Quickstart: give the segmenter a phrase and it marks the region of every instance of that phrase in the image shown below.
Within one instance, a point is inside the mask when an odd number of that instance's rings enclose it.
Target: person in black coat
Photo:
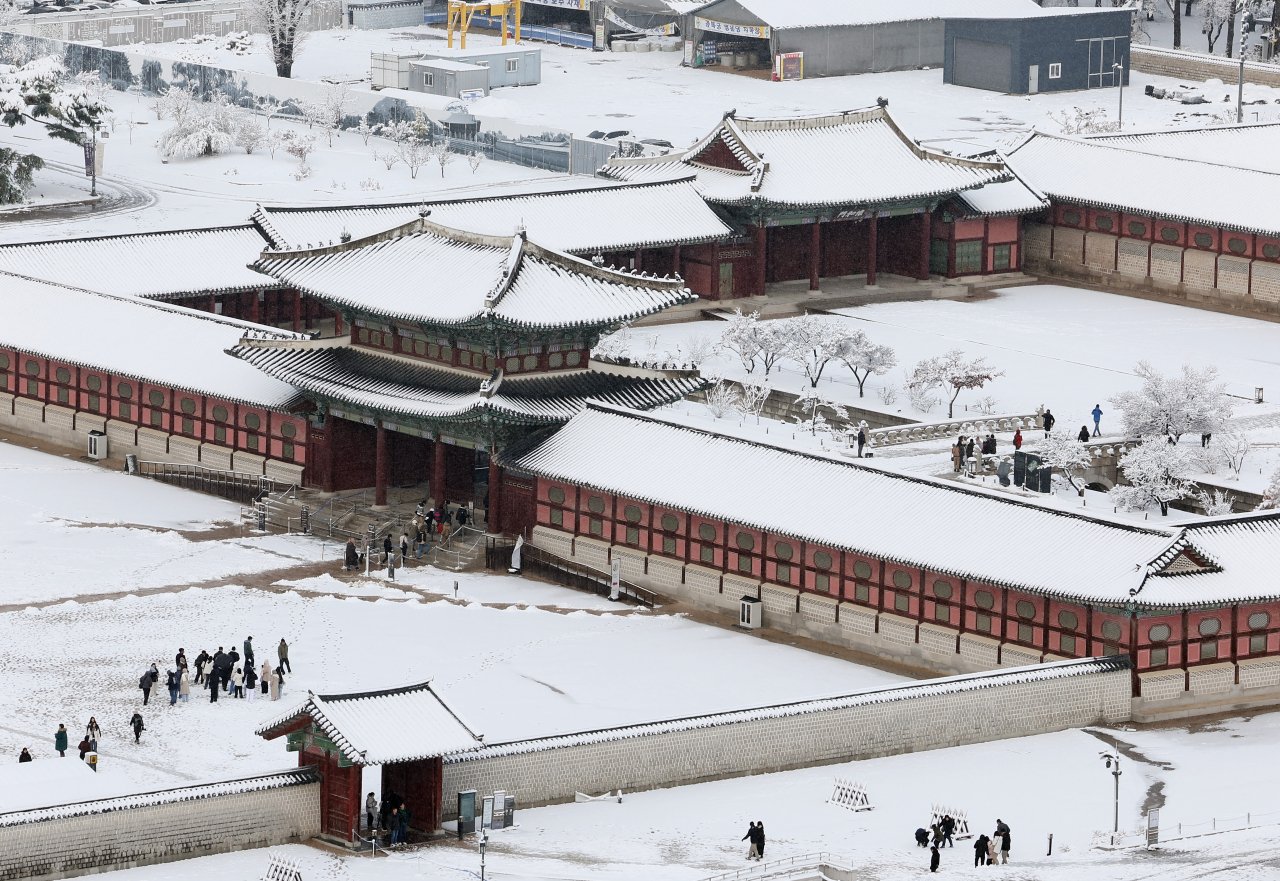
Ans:
[[[985,865],[987,861],[987,854],[990,841],[989,837],[984,834],[978,837],[974,844],[975,856],[975,866]]]
[[[185,653],[185,649],[180,647],[176,656],[175,657],[175,666],[180,674],[182,669],[189,667]]]
[[[864,429],[860,426],[858,431],[856,440],[857,442],[857,454],[859,458],[863,457],[863,451],[867,441],[866,435]]]
[[[248,636],[243,643],[244,651],[244,659],[246,668],[254,666],[253,641],[253,636]]]
[[[925,847],[929,846],[929,832],[922,827],[915,830],[915,839],[918,847]]]
[[[344,565],[344,571],[349,570],[358,570],[359,561],[357,548],[353,538],[349,538],[345,548]]]
[[[135,744],[140,743],[140,736],[145,727],[141,713],[135,712],[131,718],[130,724],[135,734]]]
[[[143,693],[144,697],[144,706],[148,705],[151,688],[153,683],[150,670],[144,672],[140,678],[139,682],[139,686]]]
[[[205,680],[203,669],[203,665],[205,661],[211,659],[206,650],[202,650],[195,660],[195,666],[196,672],[195,684],[200,685],[204,684]]]
[[[956,825],[956,821],[949,815],[945,815],[940,824],[943,835],[943,841],[941,845],[955,847],[952,838]]]
[[[762,860],[765,852],[765,831],[762,821],[757,821],[756,827],[757,833],[757,837],[758,859]]]
[[[221,677],[223,690],[231,692],[230,682],[233,671],[240,660],[240,654],[233,648],[226,655],[226,662]]]
[[[1046,409],[1043,414],[1043,422],[1046,438],[1051,431],[1056,420],[1056,419],[1048,409]]]
[[[23,748],[18,759],[19,763],[24,763],[33,761],[33,758],[30,754],[27,748]]]
[[[1082,443],[1088,443],[1090,439],[1090,434],[1086,426],[1082,425],[1081,429],[1078,435],[1078,440]]]
[[[940,855],[938,847],[936,845],[931,846],[930,867],[931,872],[936,873],[940,864]]]
[[[758,847],[756,831],[756,824],[750,821],[748,831],[741,840],[747,840],[749,843],[749,849],[747,859],[756,859],[758,856]]]

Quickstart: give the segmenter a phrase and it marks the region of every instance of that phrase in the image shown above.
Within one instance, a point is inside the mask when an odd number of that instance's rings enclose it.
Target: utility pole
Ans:
[[[1113,834],[1112,844],[1115,844],[1115,838],[1119,830],[1118,816],[1119,812],[1119,785],[1121,773],[1119,749],[1115,747],[1113,742],[1114,753],[1104,753],[1100,756],[1105,762],[1107,768],[1111,770],[1114,780],[1114,801]]]
[[[1118,126],[1122,129],[1123,121],[1123,101],[1124,79],[1124,66],[1123,61],[1113,64],[1113,71],[1118,75],[1119,95]]]
[[[1241,24],[1240,44],[1239,55],[1239,77],[1237,111],[1237,125],[1243,122],[1243,94],[1245,59],[1245,48],[1247,40],[1247,34],[1245,31],[1244,19],[1242,13]]]

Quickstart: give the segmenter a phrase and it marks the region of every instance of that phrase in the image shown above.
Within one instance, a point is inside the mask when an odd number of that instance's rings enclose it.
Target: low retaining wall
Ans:
[[[1232,59],[1195,52],[1130,45],[1130,68],[1139,72],[1201,82],[1210,79],[1219,79],[1227,84],[1238,83],[1240,67],[1238,58]],[[1245,82],[1274,87],[1280,86],[1280,68],[1275,65],[1245,61]]]
[[[443,759],[445,804],[450,805],[451,793],[473,789],[482,793],[503,789],[525,807],[570,801],[576,792],[635,791],[935,749],[1122,721],[1130,718],[1131,668],[1128,659],[1113,657],[1060,662],[1014,670],[1003,670],[865,691],[843,696],[491,746]]]
[[[0,881],[59,879],[239,850],[300,842],[320,833],[320,776],[314,767],[307,767],[258,777],[0,815]]]

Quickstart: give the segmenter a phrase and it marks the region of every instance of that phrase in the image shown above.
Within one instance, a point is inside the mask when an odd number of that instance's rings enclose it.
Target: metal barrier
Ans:
[[[592,49],[595,43],[592,35],[555,28],[521,24],[521,39],[534,40],[577,48]],[[497,30],[504,21],[501,17],[476,15],[471,18],[472,25]],[[424,24],[447,24],[447,12],[429,12],[424,12]],[[507,36],[512,37],[514,33],[510,22],[506,22]]]
[[[526,542],[521,548],[521,571],[541,577],[558,584],[608,597],[612,591],[612,580],[610,574],[562,557]],[[488,536],[485,555],[486,568],[493,571],[507,571],[511,566],[515,540],[504,536]],[[619,580],[619,596],[653,609],[659,598],[659,594],[624,580]]]
[[[136,472],[138,476],[181,487],[207,493],[244,504],[253,504],[275,491],[275,481],[270,477],[239,472],[210,469],[201,465],[139,461]]]
[[[702,881],[751,881],[751,879],[775,879],[807,875],[813,877],[824,877],[821,873],[822,868],[831,868],[847,872],[853,871],[852,862],[846,858],[837,856],[828,852],[820,852],[793,856],[784,859],[758,863],[752,866],[733,871],[710,876]]]

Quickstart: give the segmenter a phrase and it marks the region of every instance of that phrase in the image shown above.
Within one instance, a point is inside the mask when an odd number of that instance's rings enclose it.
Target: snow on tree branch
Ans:
[[[1121,412],[1123,430],[1130,439],[1170,435],[1177,443],[1186,432],[1204,434],[1217,432],[1231,415],[1232,408],[1223,383],[1218,382],[1218,368],[1210,366],[1198,371],[1188,365],[1183,365],[1181,376],[1166,377],[1147,362],[1139,362],[1135,372],[1144,381],[1139,391],[1127,391],[1110,398],[1110,402]]]
[[[252,31],[266,34],[278,77],[289,78],[294,61],[308,35],[312,11],[318,4],[318,0],[246,0],[245,11]]]
[[[827,365],[838,358],[849,336],[843,321],[807,314],[779,322],[784,335],[784,355],[800,364],[811,388],[817,386]]]
[[[196,104],[176,120],[174,125],[162,134],[157,145],[163,157],[187,159],[227,152],[234,146],[241,121],[238,109],[229,103],[225,95],[220,94],[212,101]]]
[[[1183,476],[1194,469],[1194,453],[1190,448],[1182,447],[1158,437],[1153,437],[1127,451],[1119,462],[1123,475],[1132,485],[1114,487],[1109,494],[1116,505],[1129,509],[1144,509],[1152,505],[1158,505],[1163,516],[1167,516],[1170,502],[1193,495],[1196,487]]]
[[[1037,442],[1036,453],[1044,464],[1061,471],[1073,488],[1079,491],[1080,487],[1075,482],[1076,476],[1091,464],[1092,459],[1087,446],[1068,432],[1048,433],[1044,439]]]
[[[80,144],[88,131],[109,108],[102,98],[90,94],[85,85],[68,79],[65,67],[52,55],[32,60],[20,66],[0,65],[0,121],[11,128],[32,121],[45,126],[49,136]]]
[[[873,343],[862,330],[855,330],[849,333],[840,349],[839,356],[845,365],[853,374],[859,388],[859,397],[864,397],[865,382],[872,375],[883,375],[898,363],[894,350],[888,346]]]
[[[986,383],[1004,375],[1004,371],[998,371],[986,363],[985,356],[966,361],[964,351],[955,348],[942,356],[926,359],[919,362],[907,382],[909,389],[920,391],[936,388],[945,389],[948,395],[948,418],[954,418],[954,405],[961,391],[984,387]]]

